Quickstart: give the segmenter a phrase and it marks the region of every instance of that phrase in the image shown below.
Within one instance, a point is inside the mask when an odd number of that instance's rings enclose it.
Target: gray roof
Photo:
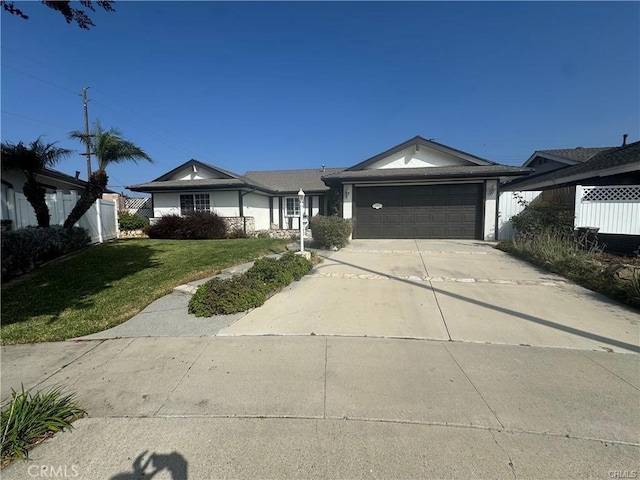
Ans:
[[[259,184],[275,192],[288,193],[296,193],[301,187],[305,192],[322,191],[326,191],[329,189],[322,180],[323,176],[345,170],[342,168],[327,168],[323,170],[319,169],[285,170],[273,171],[251,171],[247,172],[242,176],[250,182]]]
[[[212,188],[239,187],[247,186],[246,182],[240,179],[231,178],[229,179],[199,179],[186,181],[181,180],[154,181],[146,183],[128,186],[127,188],[133,191],[150,192],[166,190],[207,190]]]
[[[543,153],[552,155],[558,157],[564,158],[578,162],[586,162],[594,156],[601,152],[608,150],[615,147],[600,147],[588,148],[579,147],[571,149],[561,149],[539,150],[535,153]]]
[[[357,180],[365,181],[380,180],[418,180],[434,178],[466,178],[491,177],[495,178],[505,176],[525,175],[533,171],[529,168],[498,165],[475,165],[470,166],[427,167],[415,168],[366,169],[353,171],[349,170],[323,176],[324,180],[328,182],[334,181]]]
[[[575,183],[580,180],[594,177],[625,173],[619,170],[631,172],[636,171],[640,172],[640,141],[621,147],[604,149],[585,162],[551,171],[539,174],[535,174],[525,178],[512,180],[504,185],[505,190],[524,190]]]

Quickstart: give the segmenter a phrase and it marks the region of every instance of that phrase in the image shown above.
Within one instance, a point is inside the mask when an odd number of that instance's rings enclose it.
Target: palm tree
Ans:
[[[68,157],[74,151],[54,146],[57,142],[45,144],[40,137],[27,146],[22,142],[15,144],[8,142],[1,142],[1,158],[3,171],[9,169],[22,171],[27,179],[23,187],[23,192],[27,200],[33,207],[39,227],[50,227],[50,214],[46,202],[46,190],[37,180],[37,174],[45,168],[51,167],[63,158]]]
[[[90,147],[97,159],[98,169],[91,174],[88,180],[88,184],[77,203],[63,224],[66,229],[72,227],[93,204],[106,191],[108,180],[106,169],[109,165],[122,162],[144,160],[153,163],[151,157],[135,144],[122,138],[122,134],[118,129],[112,128],[107,131],[102,128],[99,121],[95,121],[94,129],[89,137],[83,132],[74,131],[70,133],[70,137],[77,139],[85,143],[90,141]]]

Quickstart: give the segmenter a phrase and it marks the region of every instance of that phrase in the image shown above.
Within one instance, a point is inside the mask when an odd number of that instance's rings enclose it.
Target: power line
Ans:
[[[41,78],[29,73],[14,67],[10,65],[5,64],[4,67],[15,71],[24,75],[32,78],[41,82],[55,87],[65,91],[74,95],[78,94],[66,87],[62,86]]]
[[[57,128],[61,128],[66,129],[67,127],[59,124],[55,124],[48,122],[46,122],[29,117],[24,115],[14,113],[3,109],[3,110],[0,111],[5,114],[11,115],[16,117],[28,120],[33,122],[42,124],[55,127]]]

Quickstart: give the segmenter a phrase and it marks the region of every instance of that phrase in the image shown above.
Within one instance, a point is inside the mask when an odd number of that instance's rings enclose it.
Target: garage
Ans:
[[[483,197],[483,183],[462,183],[457,184],[395,186],[355,186],[354,191],[354,238],[365,239],[482,239]]]

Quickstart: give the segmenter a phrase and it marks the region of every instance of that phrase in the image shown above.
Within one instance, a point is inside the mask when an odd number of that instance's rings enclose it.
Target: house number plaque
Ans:
[[[378,210],[382,208],[384,206],[380,203],[374,203],[372,206],[372,208]]]

